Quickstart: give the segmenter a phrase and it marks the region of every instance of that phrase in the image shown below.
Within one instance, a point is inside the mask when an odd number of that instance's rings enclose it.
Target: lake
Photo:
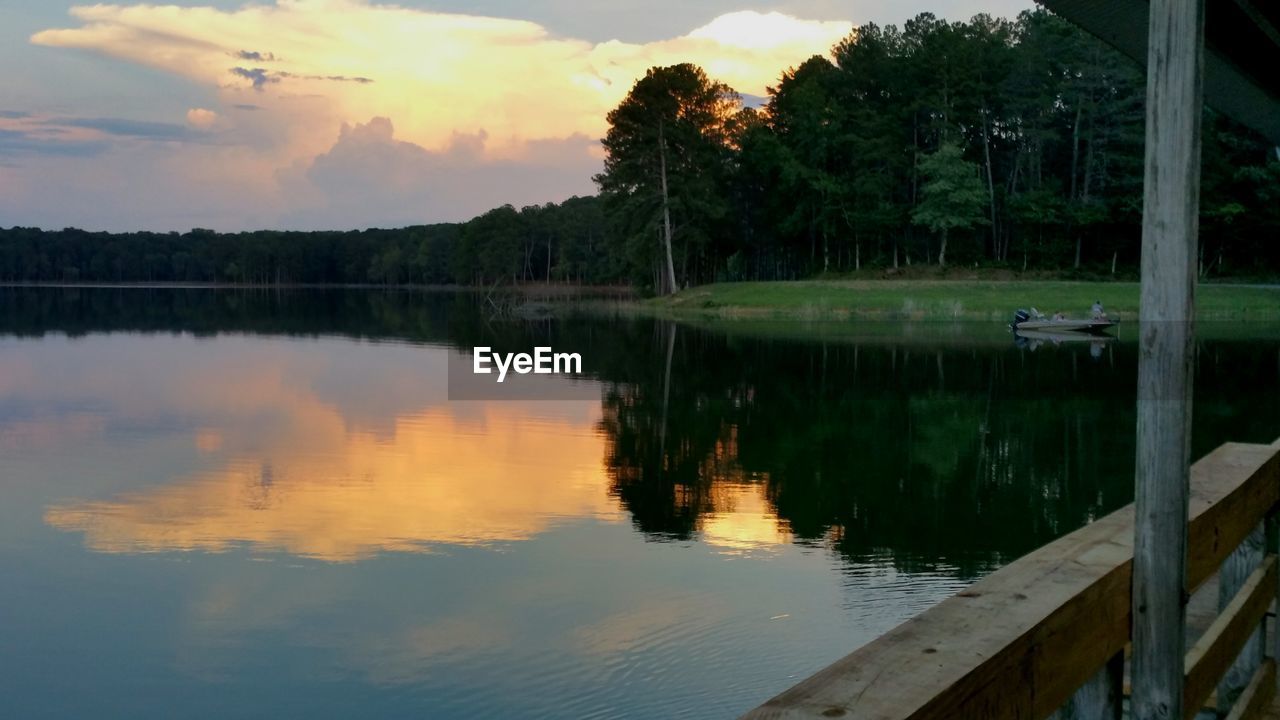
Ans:
[[[17,718],[120,717],[726,718],[743,712],[1010,560],[1131,501],[1137,353],[1134,328],[1122,326],[1112,343],[1019,344],[1001,327],[990,325],[750,322],[696,326],[592,313],[533,320],[490,317],[477,295],[420,292],[0,288],[0,715]],[[1197,355],[1193,443],[1198,457],[1227,440],[1269,442],[1280,436],[1280,333],[1263,325],[1202,326]],[[537,344],[582,353],[585,377],[559,388],[565,398],[450,401],[447,367],[477,345],[527,350]]]

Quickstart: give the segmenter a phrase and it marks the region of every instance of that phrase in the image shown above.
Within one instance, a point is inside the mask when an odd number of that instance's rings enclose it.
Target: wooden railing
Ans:
[[[1131,504],[1019,559],[789,689],[744,716],[751,720],[786,718],[848,718],[890,720],[937,718],[1029,719],[1054,718],[1120,718],[1124,700],[1125,649],[1130,639],[1134,512]],[[1264,658],[1265,616],[1280,587],[1277,577],[1277,551],[1280,547],[1280,445],[1252,445],[1228,443],[1194,464],[1191,471],[1187,567],[1188,595],[1219,574],[1219,614],[1185,656],[1185,708],[1200,709],[1210,701],[1230,718],[1257,717],[1271,702],[1275,688],[1275,654]]]

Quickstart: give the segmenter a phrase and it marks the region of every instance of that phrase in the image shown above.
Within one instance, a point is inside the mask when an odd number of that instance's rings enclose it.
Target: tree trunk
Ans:
[[[1015,157],[1013,169],[1010,174],[1006,189],[1006,195],[1010,197],[1014,195],[1020,175],[1024,153],[1020,151]],[[1000,261],[1007,262],[1013,234],[1010,228],[1017,226],[1012,223],[1006,230],[1005,236],[1001,241]]]
[[[663,236],[666,264],[666,286],[667,294],[674,294],[677,289],[672,246],[672,233],[667,173],[666,148],[664,129],[664,123],[659,121],[659,141],[662,197],[663,219]]]
[[[992,247],[992,256],[994,260],[999,260],[999,234],[998,229],[996,200],[994,189],[993,171],[991,159],[989,133],[986,110],[984,105],[982,125],[985,162],[986,166],[990,208]]]
[[[918,115],[913,115],[913,131],[911,188],[911,207],[915,208],[918,198],[918,176],[919,154],[918,125]]]
[[[940,245],[938,260],[939,267],[945,267],[945,256],[947,247],[948,233],[948,228],[943,228],[941,232]]]
[[[829,271],[830,252],[829,241],[829,236],[824,223],[824,227],[822,231],[823,247],[824,254],[823,255],[823,272],[825,273]]]
[[[1072,147],[1071,168],[1070,191],[1069,199],[1073,201],[1078,198],[1077,191],[1078,186],[1077,183],[1080,127],[1082,112],[1082,101],[1077,98],[1077,106],[1072,133]]]
[[[662,414],[660,422],[660,433],[659,468],[666,467],[665,454],[665,441],[670,391],[672,361],[677,328],[676,324],[673,322],[669,324],[669,333],[665,332],[667,328],[664,328],[664,334],[667,334],[666,360],[664,378]]]
[[[808,234],[810,241],[810,266],[809,273],[816,264],[816,238],[815,225],[816,223],[815,214],[811,209],[811,215],[810,222],[808,226]]]

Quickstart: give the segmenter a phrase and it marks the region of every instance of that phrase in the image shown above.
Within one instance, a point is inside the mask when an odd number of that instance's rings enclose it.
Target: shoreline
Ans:
[[[643,298],[638,289],[627,286],[560,285],[543,283],[489,288],[468,285],[279,283],[261,284],[175,282],[0,282],[0,288],[115,290],[208,290],[262,293],[325,290],[352,290],[397,293],[467,293],[483,297],[489,293],[538,301],[575,301],[573,308],[679,320],[713,320],[719,322],[790,321],[1007,321],[1015,309],[1034,307],[1046,314],[1062,311],[1070,317],[1081,317],[1095,300],[1101,300],[1108,313],[1122,322],[1138,320],[1139,283],[1119,280],[981,279],[836,279],[728,282],[692,287],[670,296]],[[1203,321],[1280,321],[1280,285],[1219,281],[1199,283],[1197,297],[1197,319]]]
[[[0,288],[100,289],[230,290],[267,291],[294,290],[356,290],[485,293],[495,289],[472,285],[445,284],[307,283],[255,283],[140,281],[96,282],[77,281],[71,282],[35,281],[31,282],[0,281]],[[561,285],[540,283],[534,284],[500,286],[495,290],[506,293],[513,292],[531,296],[576,295],[636,297],[638,291],[628,286]]]
[[[797,281],[721,283],[690,288],[670,296],[643,300],[628,304],[637,313],[677,319],[693,318],[722,321],[782,320],[807,321],[1007,321],[1016,309],[1035,307],[1046,315],[1061,311],[1069,317],[1085,317],[1094,301],[1101,300],[1108,314],[1124,323],[1138,320],[1140,289],[1138,282],[1107,281],[1015,280],[811,280]],[[1280,321],[1280,286],[1201,282],[1196,300],[1197,321]]]

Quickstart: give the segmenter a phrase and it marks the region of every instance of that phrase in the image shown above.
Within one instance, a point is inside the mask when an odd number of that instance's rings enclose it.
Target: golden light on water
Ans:
[[[205,427],[193,432],[192,442],[200,454],[215,457],[219,469],[182,476],[159,487],[100,500],[70,500],[48,507],[44,521],[59,530],[83,533],[88,548],[109,554],[178,551],[224,552],[240,546],[335,562],[351,562],[384,552],[432,552],[443,546],[491,546],[527,540],[567,520],[623,521],[626,513],[609,491],[610,480],[602,463],[605,439],[596,432],[599,409],[596,405],[580,419],[550,419],[531,412],[527,404],[496,402],[472,407],[461,417],[444,407],[399,417],[389,432],[350,431],[334,417],[290,418],[290,425],[307,431],[270,434],[271,445],[252,452],[223,450],[229,433]],[[765,482],[745,480],[736,469],[712,467],[714,510],[698,521],[701,541],[730,554],[745,554],[788,543],[792,537],[765,497]],[[301,403],[293,407],[323,414],[318,404]]]
[[[608,465],[611,442],[601,427],[604,410],[598,399],[547,404],[520,401],[449,403],[437,396],[448,350],[383,347],[341,355],[331,344],[256,344],[250,352],[239,340],[227,339],[212,347],[193,340],[164,342],[165,352],[131,353],[125,344],[103,343],[94,352],[104,363],[67,375],[53,358],[31,358],[29,366],[49,365],[50,373],[32,375],[14,394],[83,399],[98,411],[0,424],[0,447],[38,451],[67,442],[101,447],[119,457],[146,452],[169,458],[158,476],[126,477],[99,490],[91,473],[82,491],[46,505],[43,521],[59,530],[83,534],[87,548],[106,553],[222,552],[244,547],[254,553],[284,553],[331,562],[351,562],[388,552],[435,552],[452,546],[493,547],[527,540],[570,522],[627,523],[631,518]],[[791,541],[785,523],[779,524],[766,493],[766,478],[745,475],[737,460],[736,433],[731,429],[698,471],[707,489],[682,488],[672,502],[695,502],[681,493],[711,493],[694,530],[705,545],[730,554],[747,554]],[[135,436],[112,431],[113,423],[152,428],[176,422],[191,427],[135,447]],[[0,358],[0,368],[21,376],[24,365]],[[372,357],[381,359],[365,372],[361,363]]]
[[[306,448],[270,447],[260,455],[231,457],[221,469],[181,479],[162,487],[109,500],[62,503],[48,509],[45,520],[58,529],[84,533],[88,547],[101,552],[224,551],[239,545],[332,561],[352,561],[385,551],[427,552],[440,545],[486,545],[525,540],[568,517],[617,521],[623,514],[607,493],[608,482],[600,466],[601,440],[591,432],[591,426],[532,419],[501,402],[485,405],[481,432],[472,420],[462,423],[445,409],[399,419],[389,439],[361,431],[330,438],[312,438]],[[195,441],[202,450],[211,451],[216,433],[197,431]]]
[[[779,519],[764,494],[765,483],[727,483],[716,492],[717,511],[703,518],[699,524],[703,541],[731,553],[742,554],[771,548],[791,542],[792,537],[789,531]]]

